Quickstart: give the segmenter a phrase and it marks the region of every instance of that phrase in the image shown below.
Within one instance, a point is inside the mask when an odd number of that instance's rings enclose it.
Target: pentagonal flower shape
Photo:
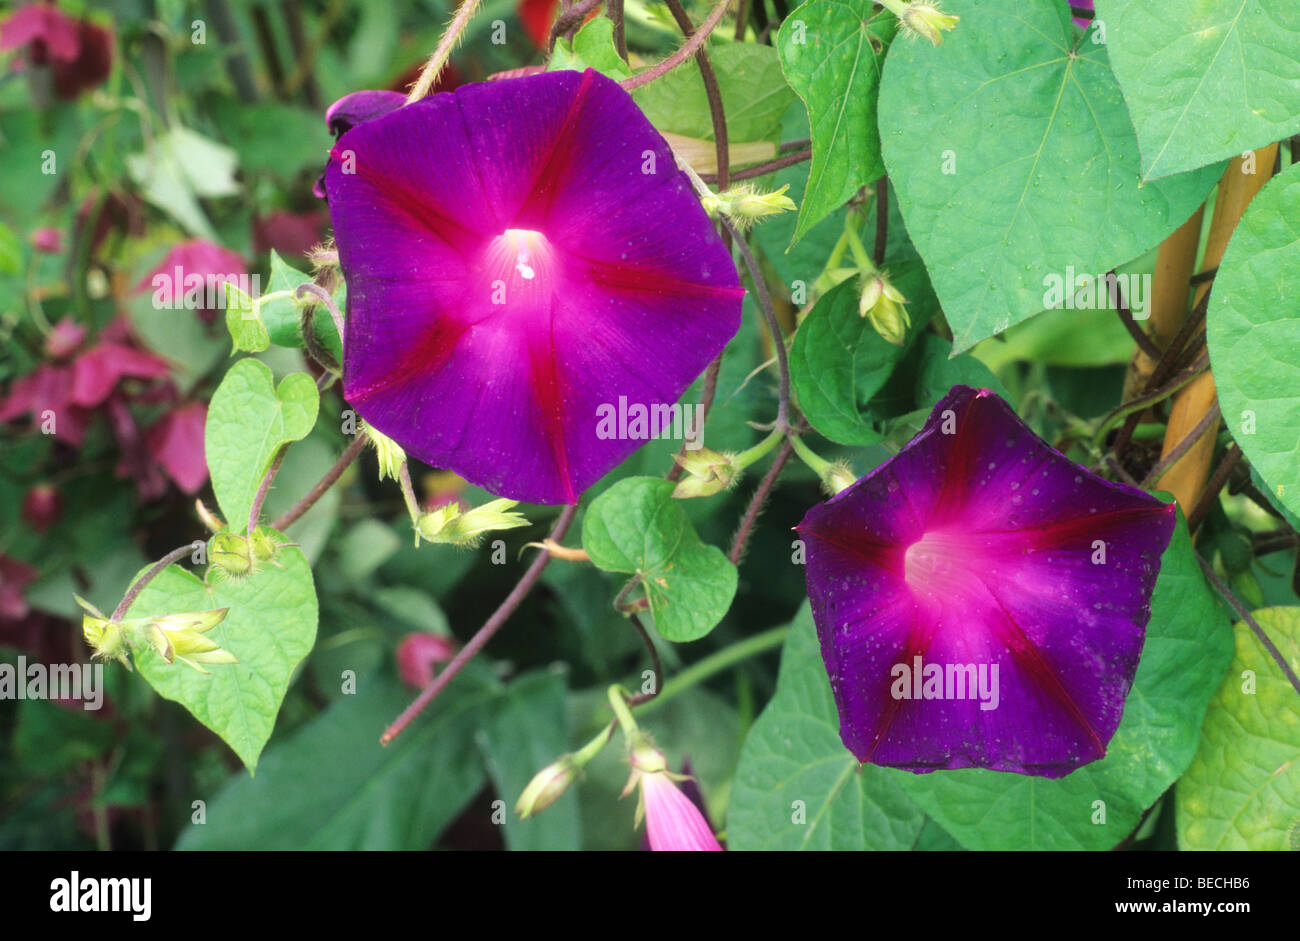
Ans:
[[[842,740],[859,760],[921,772],[970,766],[1057,778],[1101,757],[1118,726],[1141,654],[1155,580],[1176,521],[1176,509],[1135,488],[1105,481],[1044,444],[993,392],[957,386],[936,406],[924,428],[900,453],[830,500],[811,509],[797,528],[806,541],[806,578],[821,647],[840,716]]]
[[[646,436],[610,435],[597,417],[611,409],[660,406],[662,416],[737,331],[743,294],[734,265],[664,141],[618,84],[591,71],[566,71],[460,87],[358,124],[340,137],[331,155],[325,183],[348,294],[344,373],[344,395],[367,422],[428,464],[450,469],[497,494],[529,502],[568,503],[642,444]]]

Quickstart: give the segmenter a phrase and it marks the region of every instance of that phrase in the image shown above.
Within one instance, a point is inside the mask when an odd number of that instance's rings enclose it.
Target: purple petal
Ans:
[[[405,96],[397,92],[381,90],[367,90],[349,94],[335,101],[326,111],[326,125],[336,139],[358,124],[380,117],[401,107],[405,101]]]
[[[1151,594],[1177,511],[1135,488],[1109,482],[1074,464],[1043,442],[992,392],[958,386],[936,406],[924,430],[896,456],[831,500],[811,509],[798,528],[807,539],[807,582],[823,653],[838,707],[844,743],[860,760],[917,771],[974,766],[1057,778],[1102,756],[1118,725],[1144,641]]]
[[[738,329],[742,294],[734,266],[665,143],[618,84],[592,71],[554,73],[461,87],[353,128],[334,148],[325,179],[341,260],[349,287],[344,373],[346,398],[367,421],[425,463],[449,469],[499,495],[532,502],[567,504],[636,449],[641,441],[600,437],[597,409],[606,404],[672,405]]]

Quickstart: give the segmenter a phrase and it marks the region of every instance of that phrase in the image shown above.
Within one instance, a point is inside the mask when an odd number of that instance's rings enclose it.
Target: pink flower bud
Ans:
[[[63,251],[62,233],[59,229],[51,227],[42,227],[32,232],[30,236],[31,245],[36,251],[48,254],[57,254]]]
[[[430,633],[419,632],[406,635],[399,644],[396,653],[399,674],[403,682],[415,688],[423,688],[433,681],[435,665],[451,660],[456,652],[454,641],[448,637]]]
[[[721,851],[721,847],[700,810],[665,772],[641,773],[640,780],[644,804],[647,834],[653,851]]]
[[[29,489],[23,499],[21,507],[22,518],[38,532],[43,534],[61,517],[63,505],[61,494],[53,485],[46,483],[39,483]]]

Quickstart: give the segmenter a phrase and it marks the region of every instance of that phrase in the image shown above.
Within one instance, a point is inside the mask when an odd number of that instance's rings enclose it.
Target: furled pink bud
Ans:
[[[668,772],[663,754],[650,746],[634,749],[631,758],[634,774],[641,787],[641,800],[651,849],[655,851],[721,851],[721,847],[701,811],[677,785],[674,780],[677,776]]]
[[[451,660],[456,652],[455,644],[450,637],[424,632],[407,634],[399,644],[396,653],[399,674],[403,682],[415,688],[423,688],[433,681],[435,665]]]
[[[58,254],[63,250],[62,233],[59,229],[51,227],[42,227],[32,232],[30,236],[30,242],[35,251],[48,254]]]
[[[23,499],[21,509],[22,518],[38,532],[43,534],[61,517],[63,504],[61,493],[50,483],[39,483],[29,489]]]

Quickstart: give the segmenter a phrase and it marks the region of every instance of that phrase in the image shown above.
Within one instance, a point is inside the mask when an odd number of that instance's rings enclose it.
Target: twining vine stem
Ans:
[[[145,586],[171,564],[190,554],[194,551],[194,544],[191,543],[173,550],[159,560],[142,576],[133,583],[115,609],[111,617],[112,621],[116,622],[121,620]]]
[[[1238,599],[1230,587],[1221,580],[1211,566],[1198,552],[1197,559],[1204,574],[1219,594],[1228,604],[1241,620],[1245,622],[1281,670],[1298,694],[1300,694],[1300,680],[1286,659],[1248,610]]]
[[[442,691],[460,671],[499,630],[527,596],[540,578],[551,559],[550,552],[542,550],[507,597],[470,640],[407,708],[387,728],[379,740],[382,745],[387,745],[409,725]],[[562,541],[576,514],[577,505],[563,507],[548,538],[558,543]]]
[[[765,280],[752,252],[739,231],[729,219],[722,215],[722,223],[731,235],[749,271],[755,290],[758,303],[767,324],[775,350],[780,376],[777,428],[789,428],[790,378],[788,358],[785,342]]]
[[[338,479],[365,447],[367,440],[364,435],[358,433],[336,462],[325,474],[317,484],[290,509],[272,524],[272,528],[282,531],[305,514]]]
[[[720,0],[700,26],[681,47],[656,65],[622,81],[622,86],[626,91],[631,91],[660,77],[682,63],[699,49],[724,16],[731,0]]]

